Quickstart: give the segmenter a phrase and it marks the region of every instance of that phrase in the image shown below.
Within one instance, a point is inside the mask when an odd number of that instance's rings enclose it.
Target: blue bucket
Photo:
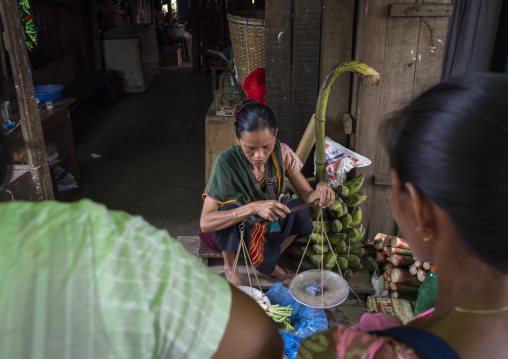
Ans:
[[[60,98],[62,94],[63,86],[58,84],[47,84],[49,85],[44,85],[36,86],[34,87],[36,99],[37,97],[42,104],[46,101],[52,101],[56,102]]]

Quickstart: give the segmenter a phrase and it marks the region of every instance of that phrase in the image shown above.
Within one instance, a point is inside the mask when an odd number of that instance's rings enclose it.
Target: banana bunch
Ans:
[[[348,181],[334,189],[337,195],[334,204],[327,211],[328,221],[323,223],[316,221],[320,208],[309,210],[315,229],[313,234],[296,240],[288,249],[297,266],[304,255],[304,251],[310,237],[311,243],[305,253],[305,257],[302,262],[301,270],[314,269],[322,264],[325,269],[331,270],[339,273],[338,265],[346,278],[350,277],[353,270],[362,268],[360,258],[366,254],[361,242],[366,230],[361,223],[362,217],[362,210],[357,206],[366,200],[366,194],[359,191],[364,182],[364,175],[362,174]],[[315,178],[307,178],[313,188],[316,183]],[[332,247],[331,251],[327,240],[323,233],[325,231]]]

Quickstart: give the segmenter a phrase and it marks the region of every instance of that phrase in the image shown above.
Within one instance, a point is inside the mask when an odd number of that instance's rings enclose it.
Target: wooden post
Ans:
[[[98,15],[97,0],[90,0],[90,19],[92,31],[93,51],[95,70],[99,71],[103,69],[102,54],[102,49],[100,35],[100,31],[98,19]]]
[[[36,198],[43,199],[54,199],[54,195],[51,183],[51,179],[45,151],[45,146],[42,128],[37,106],[31,73],[29,60],[25,43],[18,8],[18,2],[15,0],[2,0],[0,3],[0,13],[5,31],[4,33],[14,79],[21,118],[20,120],[23,137],[26,147],[29,166],[28,170],[31,172],[36,191],[38,192]]]
[[[199,8],[200,0],[191,0],[192,25],[192,57],[193,71],[199,71],[201,63],[200,38],[200,33],[199,29],[200,25],[199,14]]]
[[[279,130],[278,137],[281,141],[287,143],[291,146],[292,142],[292,132],[291,128],[292,114],[292,43],[293,39],[292,16],[292,0],[266,1],[265,18],[265,42],[266,92],[267,105],[272,109],[276,117]]]

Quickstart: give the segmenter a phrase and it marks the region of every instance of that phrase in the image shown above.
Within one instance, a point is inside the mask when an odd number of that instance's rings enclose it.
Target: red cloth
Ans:
[[[243,84],[243,88],[246,92],[248,96],[248,100],[253,99],[258,103],[266,104],[266,97],[265,74],[265,68],[258,68],[248,75]]]
[[[203,233],[200,228],[199,235],[200,239],[203,244],[210,249],[218,252],[222,252],[221,251],[214,240],[212,232]]]

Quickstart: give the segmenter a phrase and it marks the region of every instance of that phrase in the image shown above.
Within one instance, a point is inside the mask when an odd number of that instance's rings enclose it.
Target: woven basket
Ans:
[[[240,82],[243,86],[246,77],[258,67],[265,67],[265,38],[264,15],[264,11],[240,11],[233,14],[227,14],[227,19],[229,24],[229,28],[233,52]]]

